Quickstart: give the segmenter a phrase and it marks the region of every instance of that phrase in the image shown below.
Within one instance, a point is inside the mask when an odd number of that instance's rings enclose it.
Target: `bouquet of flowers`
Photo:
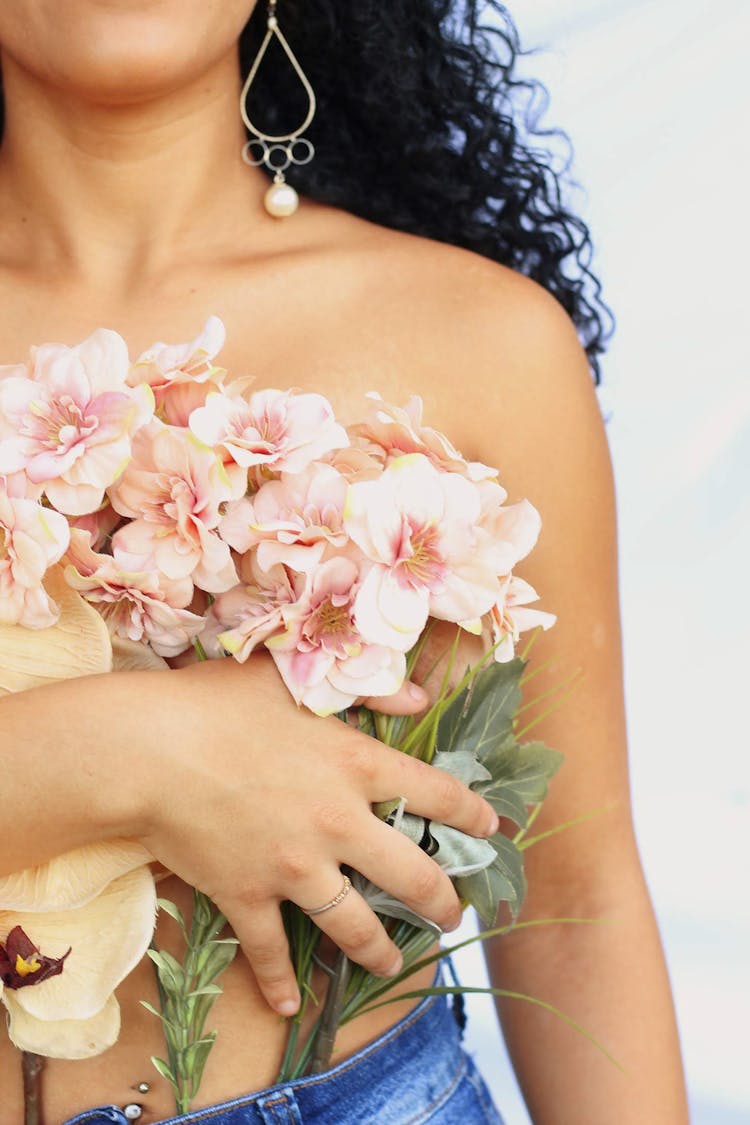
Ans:
[[[465,459],[443,434],[424,425],[418,397],[399,408],[369,394],[360,418],[344,426],[321,394],[252,388],[249,378],[232,379],[214,361],[224,342],[223,324],[213,316],[196,339],[184,345],[155,344],[131,364],[125,342],[113,331],[99,330],[75,348],[51,343],[33,348],[27,364],[0,367],[0,693],[18,691],[54,679],[122,668],[155,668],[192,647],[201,658],[230,654],[240,662],[265,645],[295,701],[319,715],[336,714],[382,741],[456,775],[486,798],[516,830],[485,841],[408,813],[398,795],[374,811],[428,852],[453,879],[460,897],[492,925],[503,901],[515,917],[524,897],[523,836],[561,756],[539,743],[521,743],[518,716],[524,660],[514,654],[521,631],[553,624],[554,616],[529,607],[537,593],[512,570],[533,547],[540,529],[540,516],[526,499],[510,505],[495,468]],[[149,949],[157,902],[149,852],[132,840],[86,846],[0,880],[0,999],[8,1011],[10,1039],[26,1053],[78,1059],[104,1050],[118,1038],[119,1012],[113,989]],[[154,948],[169,1058],[154,1063],[174,1087],[179,1112],[194,1098],[213,1038],[204,1025],[237,942],[220,936],[226,920],[198,893],[190,925],[171,902],[159,903],[183,928],[187,949],[184,963]],[[296,1042],[302,1014],[292,1020],[281,1079],[322,1068],[329,1059],[336,1026],[380,1001],[393,982],[371,976],[341,956],[331,968],[327,1001],[306,1044]],[[356,705],[359,699],[393,694],[412,672],[437,621],[486,639],[486,658],[460,675],[453,646],[434,704],[421,718],[385,716]],[[436,927],[352,871],[351,881],[383,920],[405,956],[402,978],[428,962]],[[285,918],[304,1005],[315,1002],[310,983],[321,932],[303,911],[287,902]]]

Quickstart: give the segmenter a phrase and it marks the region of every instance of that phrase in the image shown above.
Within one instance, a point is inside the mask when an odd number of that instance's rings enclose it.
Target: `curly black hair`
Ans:
[[[278,7],[279,25],[315,91],[318,110],[305,136],[315,145],[315,159],[294,169],[293,182],[303,194],[385,226],[467,248],[502,263],[536,280],[556,297],[576,325],[597,386],[601,381],[599,358],[611,336],[614,320],[601,298],[601,284],[591,270],[592,244],[587,224],[565,207],[563,196],[565,166],[555,171],[552,151],[534,144],[535,138],[566,137],[562,133],[537,127],[548,100],[542,84],[515,76],[515,68],[522,51],[514,22],[505,7],[493,0],[329,0],[282,0]],[[304,89],[274,36],[246,101],[253,122],[266,133],[280,135],[300,126],[308,107]],[[267,4],[259,1],[240,38],[240,65],[244,80],[266,32]]]

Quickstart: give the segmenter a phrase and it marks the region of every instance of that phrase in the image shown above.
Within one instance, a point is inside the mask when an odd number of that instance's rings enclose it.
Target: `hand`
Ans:
[[[342,887],[341,865],[348,865],[446,931],[459,925],[462,909],[450,881],[437,864],[406,837],[374,816],[372,803],[404,796],[410,812],[442,821],[475,836],[490,836],[499,824],[491,806],[450,775],[389,748],[334,718],[322,719],[294,705],[269,658],[258,653],[243,667],[230,658],[195,665],[175,672],[152,674],[160,697],[156,704],[164,714],[164,679],[168,677],[170,732],[168,739],[150,730],[151,784],[141,839],[159,861],[210,897],[229,919],[268,1003],[283,1015],[294,1014],[300,1001],[279,908],[284,899],[310,910],[331,900]],[[353,889],[339,905],[315,917],[316,924],[350,957],[378,976],[394,975],[401,967],[401,955],[364,899]]]

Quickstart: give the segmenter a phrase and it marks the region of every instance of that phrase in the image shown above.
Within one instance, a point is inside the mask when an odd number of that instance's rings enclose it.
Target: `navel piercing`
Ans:
[[[240,98],[240,110],[243,122],[254,137],[246,142],[242,150],[242,158],[248,165],[255,166],[265,165],[274,175],[272,184],[265,193],[264,202],[267,212],[276,217],[284,217],[292,214],[298,209],[299,197],[294,188],[286,182],[284,172],[290,164],[301,165],[309,163],[314,155],[314,147],[308,139],[300,136],[312,121],[316,108],[316,99],[312,88],[299,63],[279,27],[275,12],[277,0],[269,0],[266,33],[243,86]],[[246,103],[248,94],[273,34],[277,37],[302,83],[308,98],[308,110],[302,125],[292,133],[284,135],[265,134],[254,125],[249,116]]]
[[[134,1103],[130,1103],[123,1107],[123,1114],[128,1121],[135,1121],[139,1120],[143,1112],[143,1108],[140,1104]]]
[[[137,1084],[134,1088],[141,1093],[145,1093],[149,1092],[151,1088],[149,1082],[142,1081]]]

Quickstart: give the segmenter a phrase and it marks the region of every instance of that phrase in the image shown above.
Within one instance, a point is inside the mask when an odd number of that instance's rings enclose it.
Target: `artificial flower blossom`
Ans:
[[[6,953],[0,956],[0,1001],[8,1012],[10,1038],[19,1049],[53,1057],[83,1058],[100,1053],[117,1040],[121,1014],[113,991],[144,955],[153,932],[156,908],[155,884],[149,866],[152,856],[139,844],[128,841],[112,841],[78,848],[37,867],[0,878],[0,941]]]
[[[68,523],[64,516],[23,495],[23,482],[16,476],[12,478],[0,477],[0,624],[43,629],[55,623],[59,609],[44,587],[43,580],[48,569],[59,561],[68,545],[69,533]]]
[[[128,368],[127,348],[116,332],[100,329],[75,348],[54,344],[33,348],[25,375],[10,375],[0,381],[0,473],[25,473],[31,483],[42,486],[52,507],[71,517],[93,512],[101,505],[106,488],[119,476],[129,458],[132,436],[153,414],[153,394],[146,384],[131,389],[126,383]]]
[[[113,555],[97,554],[90,546],[89,537],[84,531],[72,529],[71,542],[66,555],[65,581],[88,601],[97,607],[112,633],[135,642],[146,642],[158,656],[171,657],[183,652],[204,627],[204,618],[186,609],[193,596],[193,584],[190,578],[170,579],[156,569],[134,570],[128,564],[128,559],[116,547]]]
[[[496,469],[479,462],[468,462],[443,433],[432,428],[424,426],[422,422],[423,405],[421,397],[413,395],[403,408],[385,402],[377,392],[370,392],[365,396],[368,401],[365,419],[349,427],[351,436],[372,447],[379,448],[386,463],[394,458],[404,454],[422,453],[441,471],[457,473],[473,481],[477,481],[497,477]]]
[[[220,535],[236,552],[245,553],[256,547],[259,566],[265,571],[281,563],[294,571],[305,572],[312,570],[320,561],[327,543],[338,549],[346,544],[348,537],[343,520],[348,485],[345,477],[329,464],[315,462],[299,473],[283,472],[279,479],[265,482],[252,497],[245,497],[229,504],[219,526]]]
[[[170,580],[189,578],[203,590],[212,594],[224,591],[236,583],[237,575],[229,547],[215,532],[220,519],[221,505],[231,498],[232,492],[228,477],[217,455],[190,433],[154,420],[137,434],[133,444],[133,456],[123,475],[110,490],[110,497],[115,510],[130,520],[114,534],[112,549],[142,559],[144,568],[152,564]]]
[[[225,327],[218,317],[210,316],[197,337],[187,343],[174,345],[157,342],[142,353],[129,369],[127,380],[131,387],[136,388],[144,384],[150,387],[154,395],[157,413],[171,424],[188,424],[176,421],[174,415],[182,415],[184,403],[182,392],[189,388],[221,385],[226,372],[212,362],[225,342]],[[206,398],[199,393],[194,405]]]
[[[439,471],[423,454],[407,454],[393,459],[377,480],[354,483],[349,490],[344,520],[349,535],[373,565],[363,579],[354,608],[359,629],[369,640],[405,651],[414,646],[430,615],[453,622],[475,619],[488,612],[497,598],[497,543],[479,526],[480,498],[476,486],[461,475]]]
[[[360,696],[390,694],[398,690],[406,675],[405,654],[388,646],[366,641],[355,621],[355,605],[360,583],[359,566],[347,557],[334,557],[320,564],[312,574],[307,575],[303,594],[296,602],[281,607],[281,615],[286,628],[283,633],[270,635],[265,643],[294,699],[319,715],[326,715],[346,709]]]
[[[280,472],[296,473],[330,452],[348,444],[347,432],[335,419],[329,402],[322,395],[269,389],[254,393],[247,399],[227,393],[216,393],[208,395],[205,405],[191,413],[190,428],[199,439],[212,448],[222,447],[238,465],[244,468],[262,466]]]

